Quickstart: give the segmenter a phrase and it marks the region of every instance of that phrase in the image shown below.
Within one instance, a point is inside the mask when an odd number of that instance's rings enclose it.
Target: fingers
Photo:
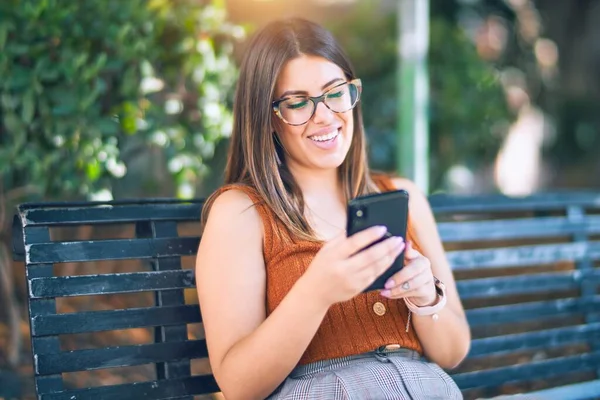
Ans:
[[[343,242],[341,251],[342,251],[344,257],[349,257],[357,253],[361,250],[384,236],[387,232],[387,228],[384,226],[374,226],[354,234],[348,238]]]
[[[435,291],[430,261],[413,248],[408,242],[405,253],[405,258],[408,262],[402,270],[392,276],[385,284],[385,290],[380,292],[382,296],[392,298],[401,298],[410,297],[427,298],[435,295]]]
[[[367,249],[356,254],[349,259],[349,267],[372,269],[378,276],[390,266],[402,252],[405,247],[404,240],[400,237],[391,237]]]
[[[413,241],[408,241],[407,244],[405,255],[405,259],[406,261],[410,261],[422,256],[418,251],[414,249],[412,242]]]
[[[423,256],[413,248],[410,242],[406,245],[405,258],[406,263],[403,269],[395,274],[386,282],[385,287],[386,289],[398,286],[400,286],[413,279],[424,271],[430,271],[431,269],[429,260]],[[408,288],[404,289],[408,291]]]
[[[433,283],[433,275],[424,272],[415,276],[411,279],[403,282],[397,285],[384,290],[380,294],[385,297],[393,298],[416,297],[424,297],[435,291]]]
[[[383,296],[402,297],[410,297],[416,294],[422,286],[428,286],[433,280],[433,274],[431,270],[431,262],[419,252],[415,250],[411,243],[409,242],[404,253],[404,257],[407,263],[402,270],[393,275],[385,284],[385,289],[382,293]]]

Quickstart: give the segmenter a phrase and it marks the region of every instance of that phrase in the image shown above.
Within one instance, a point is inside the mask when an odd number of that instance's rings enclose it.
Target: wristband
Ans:
[[[408,309],[413,313],[420,316],[426,316],[431,315],[433,320],[437,320],[439,317],[437,313],[443,309],[446,304],[447,298],[446,299],[445,285],[441,281],[434,277],[434,282],[436,290],[437,296],[437,300],[435,304],[431,306],[420,307],[411,302],[408,298],[403,298],[406,304]]]

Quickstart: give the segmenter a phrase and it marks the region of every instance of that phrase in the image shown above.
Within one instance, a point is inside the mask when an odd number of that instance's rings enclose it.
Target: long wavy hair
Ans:
[[[304,240],[319,241],[305,216],[305,205],[302,193],[285,163],[285,153],[275,134],[275,116],[271,105],[274,100],[276,84],[281,71],[288,61],[304,55],[321,57],[339,66],[348,81],[356,78],[353,66],[331,33],[316,23],[302,19],[294,18],[270,23],[253,36],[243,58],[234,101],[234,119],[224,183],[247,185],[252,187],[276,216],[288,229],[292,235]],[[338,175],[346,201],[357,196],[380,191],[370,177],[360,102],[353,110],[354,129],[352,141],[347,156],[338,170]],[[215,196],[214,194],[206,200],[202,219],[204,224]]]

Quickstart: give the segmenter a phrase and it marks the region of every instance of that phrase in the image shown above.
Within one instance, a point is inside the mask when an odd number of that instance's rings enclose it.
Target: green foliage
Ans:
[[[91,1],[51,0],[5,0],[0,3],[0,149],[0,170],[6,189],[34,185],[41,196],[52,197],[85,196],[103,189],[110,191],[115,180],[126,175],[128,158],[158,147],[163,156],[182,196],[190,196],[197,181],[206,170],[205,161],[212,156],[216,143],[231,132],[231,96],[237,72],[232,59],[233,42],[244,34],[243,29],[226,22],[224,3],[218,0],[113,0]]]
[[[430,23],[430,48],[429,59],[430,91],[430,105],[431,189],[436,190],[443,186],[444,176],[450,167],[459,162],[475,169],[485,164],[496,154],[503,135],[493,134],[493,127],[503,123],[510,117],[501,87],[493,68],[479,58],[473,44],[457,26],[442,18],[434,17]],[[393,12],[385,12],[378,9],[379,1],[363,1],[358,3],[351,12],[336,19],[329,26],[337,37],[355,65],[358,75],[363,81],[363,110],[366,130],[369,137],[371,162],[378,169],[395,170],[395,156],[398,104],[397,14]]]
[[[431,151],[435,155],[432,174],[435,183],[441,184],[442,176],[451,166],[459,163],[468,166],[473,170],[488,164],[497,154],[511,117],[497,72],[488,64],[480,59],[471,41],[465,36],[464,32],[443,19],[434,19],[430,28],[431,41],[430,62],[431,100],[430,122],[431,136]]]

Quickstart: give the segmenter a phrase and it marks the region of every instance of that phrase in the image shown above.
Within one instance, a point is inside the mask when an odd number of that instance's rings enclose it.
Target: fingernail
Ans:
[[[404,243],[404,239],[400,236],[396,236],[395,238],[394,236],[394,240],[397,245],[403,244]]]
[[[391,295],[391,291],[389,290],[383,290],[380,292],[381,296],[386,297],[390,297]]]
[[[382,225],[378,226],[377,227],[377,233],[381,235],[382,235],[387,232],[387,227],[385,226],[380,226]]]
[[[389,279],[385,284],[385,286],[384,284],[385,289],[390,289],[395,286],[395,281],[393,279]]]

